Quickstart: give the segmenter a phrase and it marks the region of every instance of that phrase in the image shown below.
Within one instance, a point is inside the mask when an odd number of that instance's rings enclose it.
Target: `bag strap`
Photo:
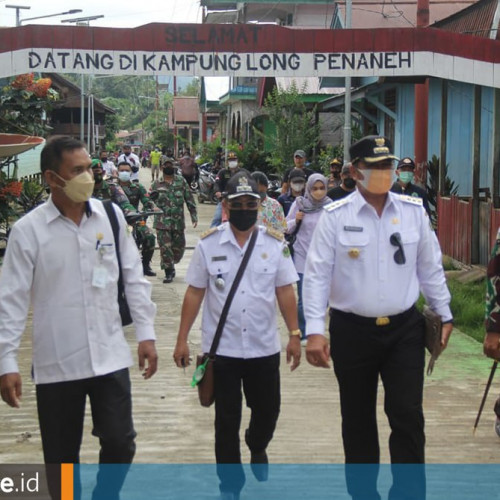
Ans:
[[[119,225],[117,217],[110,200],[106,200],[102,202],[110,222],[112,229],[114,237],[115,245],[115,249],[119,268],[118,291],[118,296],[124,292],[124,287],[122,270],[120,254],[119,241]]]
[[[247,249],[240,265],[225,302],[214,337],[210,350],[209,355],[210,358],[214,358],[222,333],[225,322],[227,318],[228,312],[234,296],[248,262],[256,241],[259,229],[255,228],[250,239]]]

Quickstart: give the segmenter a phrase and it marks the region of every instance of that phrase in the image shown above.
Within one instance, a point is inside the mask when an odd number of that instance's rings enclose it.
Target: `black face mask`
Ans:
[[[125,156],[129,156],[131,153],[131,151],[126,151],[128,152],[124,152]]]
[[[106,157],[102,157],[101,160],[101,162],[106,163],[108,160],[108,158]]]
[[[165,167],[163,170],[164,175],[170,176],[174,175],[174,167]]]
[[[332,171],[332,173],[333,177],[337,179],[340,178],[340,172],[338,171]]]
[[[97,184],[98,183],[102,182],[103,178],[103,175],[101,174],[94,174],[94,180]]]
[[[352,189],[356,186],[356,182],[355,179],[350,178],[346,178],[343,182],[344,186],[348,189]]]
[[[251,228],[255,224],[257,220],[258,210],[229,210],[229,221],[236,229],[241,231],[245,231]]]

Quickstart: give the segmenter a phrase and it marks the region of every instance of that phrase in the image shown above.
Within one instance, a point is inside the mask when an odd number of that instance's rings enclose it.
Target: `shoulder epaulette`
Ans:
[[[284,234],[281,232],[273,228],[269,227],[266,228],[266,233],[272,237],[280,241],[283,241],[284,239]]]
[[[423,199],[419,197],[412,196],[401,194],[400,193],[399,198],[400,200],[414,205],[423,206]]]
[[[343,198],[332,202],[324,206],[324,208],[326,211],[330,212],[350,202],[350,200],[348,196],[347,198]]]
[[[210,228],[204,232],[200,235],[200,239],[204,239],[212,234],[213,234],[218,231],[218,227],[212,227],[214,228]]]

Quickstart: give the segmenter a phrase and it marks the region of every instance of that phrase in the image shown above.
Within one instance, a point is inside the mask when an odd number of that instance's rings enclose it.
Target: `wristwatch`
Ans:
[[[301,336],[301,331],[300,329],[296,329],[294,330],[290,330],[289,333],[290,337],[297,336]]]

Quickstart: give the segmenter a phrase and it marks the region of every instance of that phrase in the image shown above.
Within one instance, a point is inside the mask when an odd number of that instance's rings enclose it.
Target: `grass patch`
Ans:
[[[448,285],[451,295],[451,308],[454,318],[454,324],[457,329],[482,343],[485,333],[484,323],[485,305],[486,280],[482,280],[478,282],[463,284],[453,279],[448,279]],[[417,304],[419,308],[423,306],[424,300],[422,295]]]

